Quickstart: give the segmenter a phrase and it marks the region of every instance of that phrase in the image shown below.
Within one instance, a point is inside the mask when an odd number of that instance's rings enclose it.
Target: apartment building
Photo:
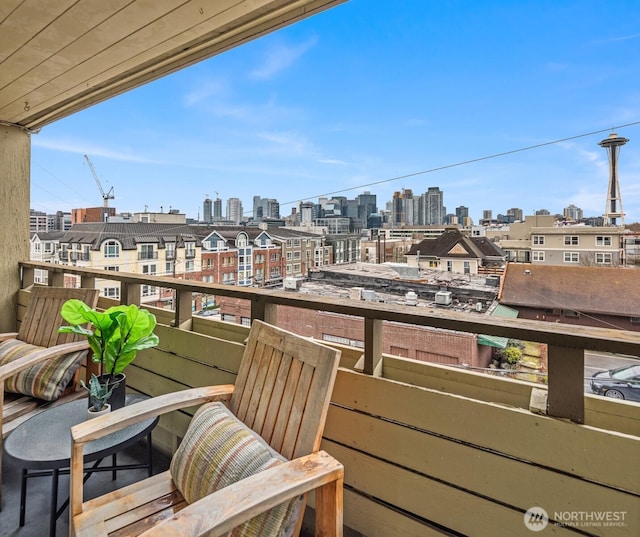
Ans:
[[[623,238],[626,232],[624,228],[614,226],[602,227],[578,226],[562,226],[547,228],[533,228],[531,234],[531,263],[535,265],[543,264],[548,265],[573,265],[618,267],[624,264]]]
[[[216,283],[246,286],[269,286],[282,284],[282,258],[280,245],[276,243],[267,231],[253,227],[230,227],[222,226],[209,233],[202,241],[202,248],[201,252],[202,260],[201,271],[202,281]]]
[[[59,263],[59,242],[64,233],[60,232],[47,232],[42,231],[31,233],[30,240],[30,260],[35,261],[55,263]],[[35,283],[48,284],[48,273],[39,269],[35,271]]]
[[[622,227],[612,226],[556,225],[553,215],[535,215],[526,217],[524,222],[490,228],[485,231],[486,237],[494,241],[505,251],[508,261],[513,262],[551,265],[610,266],[614,267],[623,265],[627,262],[624,253],[624,238],[630,233]]]
[[[60,238],[59,258],[61,263],[110,271],[123,271],[146,275],[163,275],[193,279],[198,278],[201,271],[201,241],[195,227],[181,224],[125,223],[106,223],[77,223]],[[143,285],[141,291],[142,303],[159,305],[172,299],[155,286]],[[120,298],[120,285],[105,278],[96,281],[96,285],[106,297]]]
[[[284,273],[282,277],[292,277],[297,278],[307,276],[309,271],[315,267],[325,266],[334,263],[332,247],[326,244],[326,239],[322,236],[286,227],[275,227],[268,230],[275,243],[281,246]]]

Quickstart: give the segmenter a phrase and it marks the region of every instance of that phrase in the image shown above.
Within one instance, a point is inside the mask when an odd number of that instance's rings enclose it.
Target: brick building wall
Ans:
[[[476,367],[488,367],[490,360],[490,353],[484,347],[477,344],[477,336],[473,334],[434,329],[425,327],[409,326],[400,323],[384,322],[383,353],[442,364],[457,365],[465,364]],[[278,306],[278,326],[306,337],[312,337],[318,340],[345,344],[362,348],[364,336],[364,322],[362,318],[325,312],[282,306]],[[250,301],[219,296],[216,302],[220,305],[222,318],[239,322],[250,319]]]

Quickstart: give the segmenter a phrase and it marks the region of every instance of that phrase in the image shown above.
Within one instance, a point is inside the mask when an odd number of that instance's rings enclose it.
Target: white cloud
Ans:
[[[220,79],[210,79],[202,83],[198,83],[198,87],[184,96],[184,101],[187,106],[192,106],[201,102],[209,99],[212,97],[226,96],[228,92],[228,84],[224,81]]]
[[[317,38],[313,37],[304,42],[294,46],[287,45],[280,43],[275,45],[267,51],[262,65],[253,70],[249,73],[249,77],[254,79],[265,80],[273,78],[276,75],[289,67],[308,50],[317,43]]]
[[[160,164],[163,162],[142,156],[138,153],[120,150],[114,150],[90,144],[84,141],[69,139],[55,139],[32,137],[32,145],[41,148],[69,153],[86,154],[90,156],[98,156],[120,161],[154,164]]]

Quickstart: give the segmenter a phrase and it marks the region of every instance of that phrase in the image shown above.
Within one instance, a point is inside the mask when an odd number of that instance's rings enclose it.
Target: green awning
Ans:
[[[478,335],[478,344],[495,347],[497,348],[504,349],[507,347],[508,338],[496,336],[488,335]]]
[[[518,310],[502,305],[498,304],[490,315],[505,318],[517,318],[519,313]]]
[[[504,349],[507,347],[508,339],[509,338],[489,335],[478,335],[478,343],[484,345]],[[512,308],[502,305],[498,305],[492,312],[491,315],[503,318],[518,318],[518,311]]]

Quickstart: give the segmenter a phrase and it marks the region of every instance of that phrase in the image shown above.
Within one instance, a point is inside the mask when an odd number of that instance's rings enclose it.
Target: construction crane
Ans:
[[[89,166],[91,172],[93,176],[101,194],[103,199],[103,207],[109,207],[109,199],[115,199],[114,194],[114,190],[112,186],[106,194],[104,191],[100,181],[92,163],[88,156],[85,154],[84,156]]]

